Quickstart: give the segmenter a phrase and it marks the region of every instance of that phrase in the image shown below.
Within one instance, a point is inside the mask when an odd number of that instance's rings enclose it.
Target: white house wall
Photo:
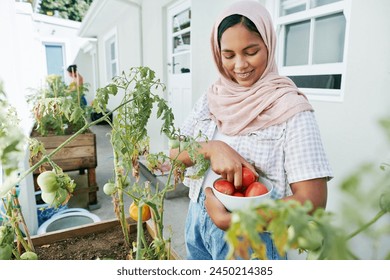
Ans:
[[[116,35],[117,43],[118,69],[118,75],[123,71],[127,72],[131,67],[140,66],[142,60],[140,42],[140,26],[139,22],[140,14],[136,5],[124,3],[120,1],[107,2],[108,1],[96,1],[95,5],[100,5],[96,14],[91,15],[91,23],[84,27],[81,31],[82,36],[92,37],[97,39],[97,69],[94,70],[97,72],[98,87],[102,87],[108,84],[112,79],[107,75],[106,52],[105,41],[113,35]],[[109,99],[108,109],[112,109],[119,105],[123,95],[119,94]],[[113,2],[116,4],[115,8],[112,7]],[[92,71],[91,68],[89,71],[91,76]],[[88,66],[92,67],[92,63],[90,59],[91,64]],[[95,22],[99,22],[98,26]],[[104,18],[108,19],[106,22]]]
[[[167,65],[166,56],[166,17],[165,19],[167,5],[173,2],[168,0],[157,1],[151,0],[144,0],[142,3],[142,31],[143,61],[143,65],[150,67],[154,71],[156,72],[156,76],[160,78],[162,82],[166,83],[166,69]],[[162,121],[153,119],[148,125],[148,131],[152,140],[151,147],[151,151],[154,152],[163,150],[167,148],[166,144],[167,142],[165,138],[160,133]],[[160,92],[161,96],[167,97],[167,92]],[[154,110],[153,112],[154,116],[156,113]]]
[[[343,102],[313,102],[324,140],[336,177],[331,182],[330,195],[336,192],[332,186],[338,185],[342,179],[364,161],[375,160],[385,161],[384,155],[388,154],[388,145],[383,131],[379,128],[378,119],[389,116],[390,108],[390,96],[388,92],[388,86],[390,82],[390,55],[389,51],[390,43],[390,21],[386,13],[390,8],[390,2],[385,0],[376,1],[352,0],[349,39],[347,43],[347,55],[346,88]],[[332,208],[336,207],[337,198],[332,195],[328,205]]]
[[[379,118],[390,117],[390,97],[389,93],[390,75],[390,20],[388,16],[390,9],[390,1],[384,0],[373,1],[353,0],[351,8],[350,27],[349,39],[347,43],[347,53],[346,88],[343,102],[313,102],[327,152],[329,156],[335,177],[329,184],[329,190],[328,209],[336,212],[340,209],[342,200],[347,198],[342,195],[339,187],[342,181],[362,163],[372,161],[376,162],[379,170],[379,164],[389,160],[389,143],[383,131],[378,124]],[[368,248],[358,245],[356,247],[361,255],[367,258],[372,257],[372,248]],[[390,240],[381,243],[379,250],[382,255],[390,250]],[[380,221],[382,225],[390,222],[390,218],[386,217]],[[372,185],[368,184],[366,188],[374,190]]]

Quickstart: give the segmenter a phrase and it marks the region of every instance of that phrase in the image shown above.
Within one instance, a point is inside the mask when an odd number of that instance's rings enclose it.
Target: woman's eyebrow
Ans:
[[[257,47],[260,45],[256,43],[253,44],[251,44],[246,47],[243,49],[244,51],[251,48],[256,47]],[[233,50],[226,49],[222,49],[221,52],[233,52]]]

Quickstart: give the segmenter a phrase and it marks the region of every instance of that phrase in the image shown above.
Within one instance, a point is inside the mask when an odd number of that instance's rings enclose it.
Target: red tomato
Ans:
[[[254,182],[255,182],[256,178],[254,173],[248,168],[244,166],[242,168],[242,185],[245,189],[247,187]]]
[[[220,179],[214,182],[214,188],[220,192],[228,195],[232,195],[235,191],[234,185],[232,183],[225,179]]]
[[[240,197],[244,197],[244,194],[241,192],[237,191],[233,193],[233,196]]]
[[[245,197],[256,196],[262,195],[267,193],[268,191],[267,187],[261,183],[259,182],[254,182],[246,189],[245,193]]]

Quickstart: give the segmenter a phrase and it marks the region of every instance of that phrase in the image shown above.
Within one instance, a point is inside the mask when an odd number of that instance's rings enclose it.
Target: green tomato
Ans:
[[[24,252],[20,257],[21,260],[38,260],[38,257],[36,253],[35,252],[27,251],[29,252]]]
[[[169,139],[168,141],[168,145],[170,149],[175,149],[179,147],[179,143],[180,143],[178,139]]]
[[[305,229],[302,233],[302,235],[297,238],[298,244],[300,248],[312,251],[316,250],[322,246],[323,238],[323,237],[316,223],[312,221],[308,223],[308,228]]]
[[[59,184],[57,180],[57,176],[55,172],[51,171],[43,171],[37,178],[37,183],[40,187],[42,191],[42,192],[46,192],[49,193],[57,191],[59,188]]]
[[[4,226],[0,226],[0,245],[5,244],[12,244],[14,241],[14,231],[11,226],[7,226],[3,225]]]
[[[293,226],[289,226],[287,230],[288,236],[288,240],[290,241],[294,241],[296,239],[295,228],[294,230]]]
[[[0,248],[0,260],[10,260],[12,256],[12,245],[8,244],[4,244],[6,245],[1,245]]]
[[[68,196],[68,192],[64,189],[63,188],[59,188],[57,191],[53,192],[42,192],[41,197],[43,201],[51,206],[56,208],[62,205],[66,202]]]
[[[106,195],[110,195],[114,194],[117,190],[116,185],[113,183],[106,183],[103,187],[103,191]]]
[[[381,210],[388,212],[390,212],[390,191],[389,191],[382,193],[382,195],[380,197],[380,206]]]

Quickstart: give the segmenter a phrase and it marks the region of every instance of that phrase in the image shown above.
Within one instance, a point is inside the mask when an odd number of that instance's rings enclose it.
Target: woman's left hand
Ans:
[[[206,196],[205,203],[205,207],[211,219],[217,227],[223,230],[227,230],[229,228],[231,220],[231,214],[217,198],[214,194],[210,187],[206,187],[204,191]]]

